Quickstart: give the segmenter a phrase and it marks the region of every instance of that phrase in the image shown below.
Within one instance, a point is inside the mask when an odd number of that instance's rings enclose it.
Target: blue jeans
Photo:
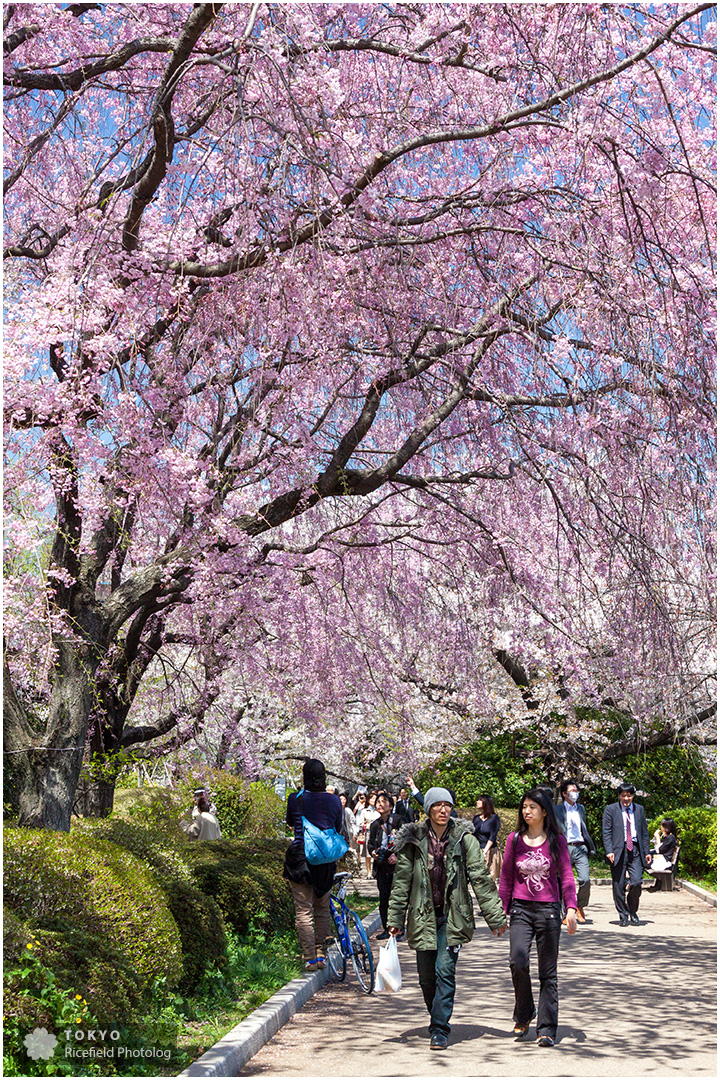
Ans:
[[[569,850],[572,868],[577,873],[577,899],[578,907],[586,908],[590,895],[590,872],[588,852],[586,846],[571,844]]]
[[[450,1029],[449,1021],[453,1011],[455,988],[456,967],[458,951],[447,949],[446,916],[436,916],[437,936],[437,950],[417,950],[416,959],[419,980],[425,1002],[430,1014],[430,1035],[437,1034],[449,1035]]]

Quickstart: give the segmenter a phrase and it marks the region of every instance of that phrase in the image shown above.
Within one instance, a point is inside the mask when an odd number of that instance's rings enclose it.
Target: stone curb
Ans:
[[[299,977],[290,981],[185,1070],[177,1077],[233,1077],[328,980],[331,970],[327,967],[321,971]],[[369,937],[380,925],[380,915],[377,909],[362,920]]]
[[[693,883],[677,878],[676,883],[680,885],[683,889],[700,898],[713,907],[717,907],[717,895]]]

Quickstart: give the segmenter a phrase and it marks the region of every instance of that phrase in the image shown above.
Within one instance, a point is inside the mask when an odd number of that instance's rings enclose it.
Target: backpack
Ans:
[[[332,863],[341,858],[348,850],[348,844],[344,837],[333,828],[322,829],[315,825],[302,815],[302,799],[303,789],[301,789],[297,796],[302,822],[303,841],[306,863],[311,866]]]

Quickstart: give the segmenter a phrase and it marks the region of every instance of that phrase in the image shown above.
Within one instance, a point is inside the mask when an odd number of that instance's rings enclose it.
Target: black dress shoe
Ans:
[[[448,1037],[440,1033],[436,1033],[431,1036],[430,1044],[430,1048],[434,1050],[443,1050],[447,1048],[448,1044]]]
[[[376,940],[385,940],[389,939],[390,935],[388,931],[384,930],[376,935]]]
[[[639,925],[640,923],[639,916],[635,913],[631,913],[629,917],[630,923],[633,925]]]
[[[626,927],[629,925],[629,921],[628,917],[623,915],[624,916],[620,916],[620,926],[622,927]]]

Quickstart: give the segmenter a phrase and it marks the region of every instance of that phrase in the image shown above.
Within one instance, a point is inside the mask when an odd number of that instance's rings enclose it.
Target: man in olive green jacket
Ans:
[[[455,970],[459,947],[471,940],[475,927],[472,898],[469,889],[471,884],[487,924],[498,937],[507,929],[506,917],[495,885],[490,877],[478,842],[469,823],[450,816],[454,801],[446,788],[431,788],[425,796],[424,808],[429,818],[419,823],[406,824],[395,836],[395,851],[397,858],[388,914],[388,930],[394,936],[400,934],[407,918],[407,942],[416,952],[419,981],[430,1016],[431,1049],[447,1048],[455,990]]]

